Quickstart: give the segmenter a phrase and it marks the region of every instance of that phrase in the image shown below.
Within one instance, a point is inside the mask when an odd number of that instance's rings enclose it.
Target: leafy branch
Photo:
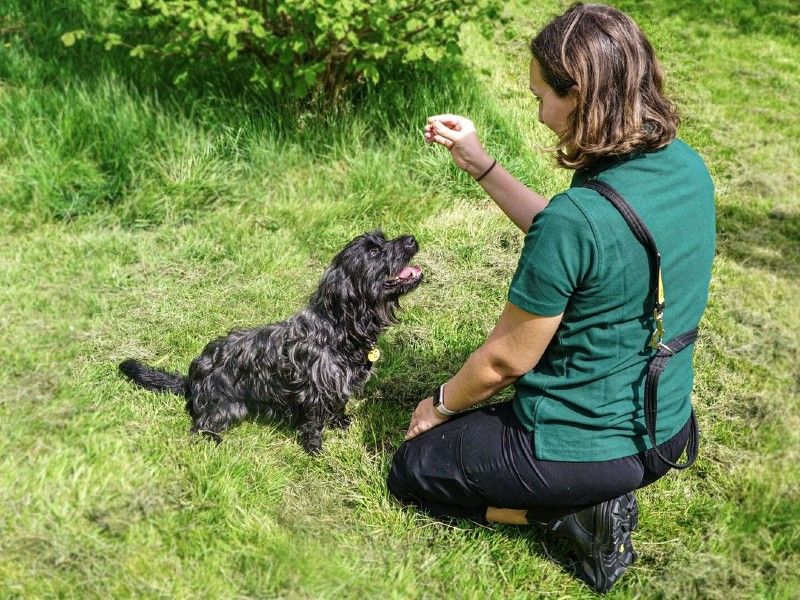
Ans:
[[[128,0],[119,13],[119,27],[134,22],[139,23],[143,41],[131,41],[115,31],[90,32],[79,30],[67,32],[61,38],[66,47],[87,39],[100,43],[108,50],[119,47],[127,48],[130,56],[139,59],[180,57],[187,66],[175,79],[179,83],[187,78],[194,65],[215,57],[234,68],[250,68],[250,80],[299,98],[315,93],[334,104],[347,88],[367,81],[377,84],[388,65],[421,61],[435,62],[460,51],[455,41],[462,24],[468,21],[488,22],[499,17],[500,0],[384,0]],[[250,67],[239,60],[246,56],[254,57]]]

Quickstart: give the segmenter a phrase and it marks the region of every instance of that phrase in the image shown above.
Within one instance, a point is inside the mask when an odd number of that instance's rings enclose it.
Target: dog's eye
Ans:
[[[378,255],[379,251],[379,249],[377,248],[373,248],[368,251],[368,255],[371,257],[374,257]]]

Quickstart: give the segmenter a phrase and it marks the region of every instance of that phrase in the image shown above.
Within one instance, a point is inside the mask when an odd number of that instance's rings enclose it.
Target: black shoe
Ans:
[[[616,581],[637,558],[631,539],[631,532],[638,525],[638,506],[633,492],[621,496],[551,521],[547,526],[548,532],[557,538],[567,539],[578,558],[578,576],[591,587],[601,593],[608,592]]]

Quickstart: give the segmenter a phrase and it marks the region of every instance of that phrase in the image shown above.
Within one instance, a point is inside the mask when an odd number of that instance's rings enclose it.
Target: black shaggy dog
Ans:
[[[262,414],[299,425],[303,447],[312,455],[321,452],[324,423],[343,428],[350,424],[345,412],[346,401],[365,384],[377,355],[376,344],[379,334],[394,322],[400,296],[416,288],[422,280],[422,270],[408,263],[418,250],[418,244],[412,236],[402,236],[388,241],[379,230],[355,238],[333,259],[306,308],[284,321],[254,329],[238,330],[210,342],[190,366],[188,376],[159,371],[132,359],[125,360],[119,367],[126,376],[144,388],[184,395],[187,399],[186,407],[193,421],[192,432],[201,432],[220,442],[220,435],[226,428],[250,414]]]

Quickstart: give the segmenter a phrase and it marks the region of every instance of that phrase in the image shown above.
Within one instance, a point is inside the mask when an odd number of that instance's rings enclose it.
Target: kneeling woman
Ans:
[[[690,331],[698,325],[706,305],[715,241],[714,187],[701,157],[675,136],[679,119],[662,92],[662,77],[650,43],[630,17],[611,7],[577,4],[549,23],[531,42],[530,85],[539,105],[539,120],[557,134],[556,161],[575,172],[571,187],[548,201],[512,177],[483,150],[471,120],[455,115],[432,116],[425,128],[426,141],[447,147],[458,166],[475,177],[494,201],[525,234],[525,243],[503,312],[488,339],[434,395],[421,401],[413,414],[405,442],[394,456],[387,486],[397,498],[439,517],[469,518],[476,521],[543,525],[552,534],[569,539],[578,556],[584,581],[599,591],[608,590],[635,558],[630,535],[638,520],[634,491],[664,476],[692,436],[691,402],[693,337],[685,349],[649,347],[662,316],[654,323],[653,297],[664,307],[654,259],[615,206],[591,186],[594,181],[614,188],[641,218],[658,248],[666,300],[663,318],[671,332]],[[660,381],[653,444],[645,421],[646,371],[654,357],[663,355],[671,360]],[[513,401],[470,410],[513,382],[516,391]]]

